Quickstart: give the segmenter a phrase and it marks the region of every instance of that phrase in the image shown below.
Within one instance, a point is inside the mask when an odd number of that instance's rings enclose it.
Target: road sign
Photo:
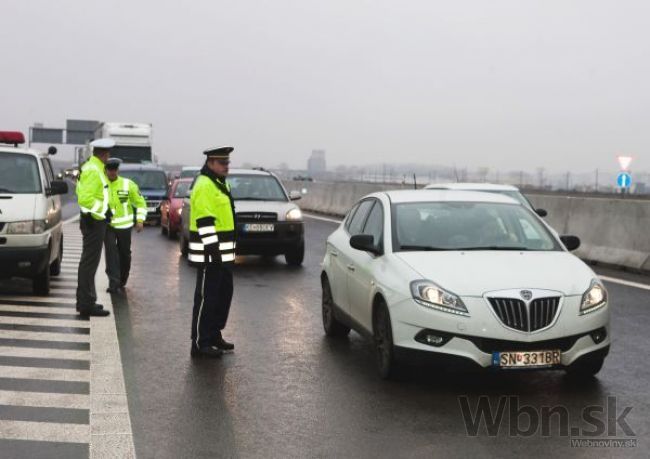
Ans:
[[[632,182],[632,178],[630,174],[626,172],[622,172],[618,174],[617,179],[617,186],[621,188],[628,188],[630,187]]]
[[[629,156],[618,156],[617,159],[619,163],[620,167],[622,171],[628,171],[631,163],[633,159],[633,157]]]

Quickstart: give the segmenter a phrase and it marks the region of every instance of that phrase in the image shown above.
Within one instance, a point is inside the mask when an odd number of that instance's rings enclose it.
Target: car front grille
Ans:
[[[488,298],[493,309],[503,324],[510,328],[525,332],[531,332],[539,330],[549,326],[554,320],[559,309],[560,297],[548,297],[546,298],[539,298],[532,301],[527,305],[524,301],[514,298]]]
[[[147,207],[153,208],[157,208],[160,206],[161,202],[161,201],[146,201]]]
[[[278,217],[277,213],[267,212],[241,212],[236,214],[237,223],[242,222],[273,222],[277,221]]]

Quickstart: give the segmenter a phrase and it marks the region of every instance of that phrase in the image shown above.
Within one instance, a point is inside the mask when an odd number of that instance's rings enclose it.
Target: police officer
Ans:
[[[136,183],[127,178],[119,176],[119,167],[122,161],[117,158],[110,158],[105,165],[109,183],[109,207],[112,214],[106,232],[104,243],[106,258],[106,270],[109,280],[109,287],[106,292],[113,293],[122,293],[128,279],[131,265],[131,237],[134,220],[137,233],[142,231],[147,212],[146,203]]]
[[[110,313],[96,302],[97,298],[95,287],[95,275],[101,258],[102,244],[104,240],[107,225],[106,220],[109,210],[109,197],[108,182],[105,172],[105,164],[110,156],[110,151],[116,143],[111,139],[97,139],[90,143],[94,154],[82,165],[76,192],[81,213],[80,225],[83,241],[81,258],[78,269],[78,283],[76,297],[77,310],[81,316],[106,316]]]
[[[234,345],[224,340],[221,332],[226,325],[233,292],[233,275],[231,270],[235,260],[235,222],[234,205],[229,186],[226,180],[229,170],[231,147],[227,146],[205,150],[206,161],[193,187],[190,199],[190,240],[188,257],[191,262],[200,263],[197,273],[191,335],[192,341],[191,356],[219,357],[224,351],[234,350]]]

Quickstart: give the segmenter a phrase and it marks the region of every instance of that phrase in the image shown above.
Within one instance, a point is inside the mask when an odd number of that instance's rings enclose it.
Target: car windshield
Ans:
[[[119,158],[126,163],[138,163],[153,162],[151,146],[132,146],[116,145],[111,150],[111,157]]]
[[[504,195],[514,199],[518,202],[527,207],[531,209],[533,208],[531,204],[528,200],[523,194],[518,191],[510,190],[480,190],[483,192],[487,192]]]
[[[121,170],[120,175],[134,181],[141,190],[167,190],[167,177],[163,171],[151,170]]]
[[[176,186],[173,197],[176,198],[182,198],[186,197],[188,191],[191,184],[191,182],[179,182]]]
[[[234,200],[248,200],[271,201],[281,201],[286,202],[288,199],[281,185],[275,177],[267,175],[230,175],[227,179],[231,186],[231,192]]]
[[[562,249],[546,228],[528,209],[520,205],[510,204],[474,202],[418,202],[397,204],[393,206],[395,240],[394,251],[475,250],[512,250],[555,251]]]
[[[25,194],[35,194],[41,192],[41,184],[38,166],[36,160],[33,156],[25,154],[0,152],[0,193]]]
[[[199,174],[200,173],[200,169],[184,169],[186,170],[182,170],[180,174],[180,178],[193,178]]]

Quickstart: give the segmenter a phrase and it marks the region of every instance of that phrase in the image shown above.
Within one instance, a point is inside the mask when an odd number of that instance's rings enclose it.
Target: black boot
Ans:
[[[207,346],[199,348],[192,344],[191,352],[191,356],[194,357],[218,358],[223,354],[222,350],[215,346]]]
[[[103,305],[96,303],[94,306],[95,308],[102,309],[104,308]],[[76,311],[79,312],[85,308],[78,306],[80,305],[76,305]]]
[[[94,316],[103,317],[110,315],[110,312],[104,309],[98,305],[94,305],[89,307],[80,307],[79,310],[80,316],[85,318],[90,316]]]
[[[234,350],[234,344],[226,341],[223,338],[221,332],[219,332],[215,340],[215,345],[220,349],[224,351],[230,351]]]

